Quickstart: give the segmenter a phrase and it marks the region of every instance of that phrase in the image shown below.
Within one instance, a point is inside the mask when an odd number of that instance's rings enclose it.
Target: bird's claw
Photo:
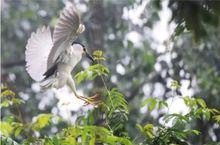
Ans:
[[[99,99],[99,94],[96,94],[87,98],[88,99],[87,103],[86,101],[84,105],[89,105],[90,104],[96,106],[100,104],[101,102],[100,97]]]
[[[86,97],[82,96],[78,97],[85,102],[84,105],[85,106],[90,104],[94,106],[96,106],[100,104],[101,102],[100,97],[99,99],[99,94],[96,94],[90,97]]]

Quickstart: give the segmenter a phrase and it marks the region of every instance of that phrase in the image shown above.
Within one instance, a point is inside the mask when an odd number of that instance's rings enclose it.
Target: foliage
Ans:
[[[58,133],[50,137],[45,136],[43,137],[31,137],[27,134],[34,132],[41,132],[44,127],[53,126],[52,120],[57,116],[50,114],[40,114],[30,123],[25,124],[18,119],[17,120],[12,117],[8,117],[8,119],[1,121],[1,135],[3,144],[7,144],[10,143],[15,145],[19,143],[13,140],[20,136],[27,135],[27,137],[21,144],[27,145],[32,143],[36,144],[57,145],[63,144],[64,145],[86,144],[93,145],[97,143],[109,144],[113,145],[118,144],[126,145],[133,144],[128,135],[125,127],[129,112],[128,109],[127,102],[124,98],[124,95],[115,88],[109,90],[107,86],[102,101],[103,103],[99,104],[98,108],[100,108],[105,115],[103,119],[105,119],[105,123],[104,126],[90,125],[85,122],[81,125],[78,123],[68,126]],[[204,119],[209,120],[213,118],[219,122],[219,116],[220,112],[216,109],[210,109],[202,98],[198,97],[197,98],[181,97],[189,108],[189,112],[185,115],[175,113],[171,114],[165,113],[162,118],[165,123],[156,126],[149,123],[143,126],[140,124],[136,125],[145,139],[137,143],[142,143],[152,145],[159,144],[157,145],[172,144],[190,144],[187,140],[188,137],[194,135],[199,135],[201,131],[190,128],[190,124],[196,119]],[[166,108],[169,110],[168,102],[154,98],[147,98],[142,104],[143,107],[150,103],[148,108],[151,113],[157,106],[159,110]],[[97,65],[96,64],[76,75],[82,78],[82,80],[88,79],[88,76],[82,76],[83,72],[91,71],[92,73],[101,72],[96,75],[101,77],[104,85],[107,85],[102,75],[103,69],[101,68],[94,70],[90,68]],[[1,97],[8,101],[12,99],[10,96],[15,97],[16,95],[10,90],[3,86],[4,91],[2,92]],[[101,60],[105,60],[100,50],[94,53],[99,65]],[[176,81],[172,81],[170,86],[175,92],[182,86]],[[171,122],[173,124],[169,127],[165,124]],[[82,118],[89,119],[90,115]],[[21,101],[19,98],[17,102],[12,105],[16,105],[16,103]],[[91,121],[90,124],[94,124]]]
[[[51,123],[51,121],[52,115],[50,114],[41,114],[36,117],[36,121],[34,121],[33,125],[32,123],[32,128],[35,130],[39,130],[45,127]]]
[[[208,110],[214,108],[219,109],[220,99],[220,91],[219,87],[220,83],[220,75],[219,10],[219,2],[206,0],[200,1],[151,0],[103,1],[74,0],[82,15],[82,21],[86,27],[86,31],[78,39],[93,52],[97,48],[102,48],[106,58],[100,60],[102,66],[98,65],[90,72],[86,67],[85,79],[94,80],[87,83],[84,82],[84,77],[81,78],[79,87],[89,94],[92,94],[97,91],[101,93],[100,97],[103,103],[88,111],[71,111],[71,119],[77,117],[76,124],[72,127],[94,126],[103,127],[110,131],[114,136],[126,138],[134,144],[146,144],[154,140],[158,139],[160,143],[167,143],[177,134],[182,134],[184,129],[173,129],[160,122],[166,116],[172,121],[168,121],[169,126],[174,120],[182,120],[182,125],[186,125],[186,129],[191,129],[200,131],[199,135],[190,132],[185,139],[181,140],[193,144],[211,144],[216,145],[220,139],[219,123],[220,118],[219,113]],[[49,117],[53,111],[57,115],[63,115],[59,107],[56,99],[52,99],[45,107],[41,107],[43,101],[51,99],[47,92],[42,92],[36,89],[36,83],[31,80],[24,68],[24,51],[27,39],[38,26],[47,25],[54,27],[59,15],[60,10],[64,7],[64,1],[56,0],[31,1],[27,0],[2,0],[2,25],[1,30],[2,34],[1,63],[2,68],[1,75],[1,83],[15,91],[16,96],[10,95],[6,97],[1,97],[1,109],[2,123],[5,124],[9,137],[1,137],[3,144],[22,143],[23,139],[25,143],[36,142],[32,144],[43,144],[43,142],[60,144],[65,137],[61,135],[63,129],[72,126],[67,121],[53,121],[57,116]],[[119,123],[119,128],[114,129],[114,120],[119,119],[112,116],[112,124],[110,118],[106,119],[107,114],[112,105],[106,102],[108,98],[108,94],[101,80],[100,73],[102,73],[109,92],[114,88],[121,92],[128,105],[128,113],[120,109],[120,113],[111,109],[124,120]],[[194,108],[189,107],[190,115],[182,114],[177,114],[169,115],[165,110],[170,107],[166,99],[170,99],[178,97],[192,100]],[[167,10],[171,10],[170,30],[173,31],[173,24],[174,22],[177,26],[170,43],[166,43],[158,42],[157,38],[152,35],[151,30],[154,34],[155,29],[160,31],[155,35],[163,40],[163,31],[157,27],[157,22],[164,22],[168,15]],[[34,125],[41,113],[48,114],[48,122],[43,128],[33,127],[39,125]],[[185,81],[190,84],[183,83],[183,86],[171,96],[172,92],[176,90],[175,87],[169,88],[171,84],[168,82],[172,78],[180,82]],[[188,90],[193,91],[193,97],[181,91],[186,85]],[[21,103],[17,104],[12,98],[22,98]],[[139,132],[136,126],[144,128],[147,132]],[[104,74],[101,68],[106,67],[109,71]],[[200,95],[205,102],[197,101],[200,97],[196,97]],[[189,123],[187,124],[185,118],[190,118]],[[202,40],[195,44],[193,40]],[[101,51],[95,55],[104,55]],[[82,58],[82,64],[87,61]],[[95,72],[96,68],[102,71]],[[141,105],[146,106],[141,110]],[[155,138],[155,135],[163,137]],[[193,117],[194,113],[197,118]],[[78,71],[78,67],[74,70]]]
[[[192,129],[190,125],[194,120],[199,119],[203,119],[210,120],[212,115],[213,120],[214,119],[218,116],[220,112],[216,109],[212,109],[208,108],[204,100],[200,97],[196,98],[183,97],[180,99],[183,99],[185,104],[189,107],[189,112],[185,115],[180,114],[178,113],[168,114],[169,112],[165,114],[162,118],[164,122],[164,124],[156,126],[153,126],[153,124],[146,124],[144,127],[139,124],[137,124],[137,126],[140,131],[146,138],[145,143],[152,145],[159,144],[157,145],[172,144],[181,144],[186,145],[191,144],[187,141],[187,137],[194,135],[199,135],[201,131],[194,129]],[[145,104],[150,104],[148,109],[151,111],[155,108],[155,105],[159,102],[161,102],[156,98],[148,98],[143,102],[143,106],[147,105]],[[172,81],[171,84],[171,88],[179,89],[180,85],[177,81]],[[164,102],[164,107],[166,107],[169,111],[169,108],[166,102]],[[169,127],[168,128],[165,124],[170,123],[173,124]]]
[[[82,71],[76,74],[75,76],[77,83],[79,83],[84,80],[87,79],[94,80],[97,76],[106,75],[109,73],[109,69],[103,65],[99,63],[94,65],[89,66],[87,70]],[[101,61],[104,61],[105,59],[106,58],[102,56],[102,51],[95,51],[94,53],[93,51],[94,60],[99,61],[97,62]]]
[[[90,79],[89,74],[93,77],[91,78],[94,79],[98,76],[100,76],[106,89],[104,95],[106,96],[103,100],[104,104],[103,105],[104,112],[106,116],[107,122],[106,122],[109,127],[113,132],[115,134],[122,135],[125,128],[125,124],[128,118],[127,116],[128,114],[128,109],[127,102],[124,98],[124,95],[115,88],[109,90],[105,81],[103,77],[103,75],[107,75],[109,72],[108,68],[101,64],[102,61],[105,61],[105,57],[103,56],[103,52],[99,50],[95,51],[93,53],[94,59],[99,63],[88,67],[88,69],[80,72],[76,74],[77,83],[78,82],[82,82],[81,81],[86,79]]]
[[[38,144],[55,144],[53,145],[60,144],[77,144],[79,143],[84,144],[88,144],[92,145],[96,143],[117,144],[119,143],[128,145],[132,142],[128,140],[126,134],[122,134],[125,128],[125,123],[127,119],[128,110],[127,106],[127,102],[124,98],[124,95],[114,88],[110,90],[108,90],[106,85],[106,95],[105,93],[106,98],[103,99],[103,104],[100,105],[103,109],[106,116],[106,125],[109,126],[110,131],[107,128],[103,127],[88,125],[81,126],[79,125],[74,126],[70,126],[66,128],[60,133],[56,135],[51,138],[49,137],[39,138],[33,137],[23,141],[23,144],[37,143]],[[16,137],[20,135],[22,131],[29,133],[39,131],[48,126],[52,124],[52,120],[54,116],[51,114],[40,114],[36,116],[34,121],[30,123],[24,124],[21,122],[13,122],[14,126],[8,125],[11,123],[5,122],[1,122],[1,131],[4,137],[9,137],[10,133],[11,134]],[[81,78],[81,80],[89,79],[89,77],[83,74],[90,73],[95,74],[93,79],[98,76],[102,77],[103,81],[104,81],[103,75],[107,75],[108,70],[104,65],[100,64],[100,61],[104,61],[106,59],[102,55],[102,51],[97,51],[93,54],[95,59],[98,63],[91,66],[86,70],[82,71],[76,75],[77,78]],[[6,88],[6,93],[3,92],[2,96],[9,95],[16,95],[11,91]],[[116,134],[120,136],[112,135]],[[125,137],[119,137],[123,135]]]
[[[107,97],[105,101],[105,109],[106,119],[109,121],[107,122],[109,126],[114,133],[119,135],[123,135],[123,134],[125,130],[125,124],[128,119],[128,109],[127,102],[124,98],[124,95],[115,88],[114,88],[109,91],[108,91],[106,95]]]
[[[175,35],[177,35],[181,34],[185,30],[189,30],[193,32],[195,40],[199,40],[205,36],[207,36],[207,32],[206,27],[208,25],[214,26],[218,26],[219,22],[219,20],[218,22],[220,12],[218,8],[219,4],[220,5],[219,1],[196,1],[192,0],[188,1],[180,1],[170,0],[169,2],[169,6],[172,11],[172,17],[171,21],[175,21],[177,24]]]
[[[24,101],[16,97],[15,93],[10,90],[9,90],[5,87],[2,86],[1,89],[1,93],[0,97],[1,99],[1,103],[0,107],[2,108],[3,107],[9,107],[9,105],[13,105],[14,103],[14,105],[18,105],[22,103],[24,103]]]

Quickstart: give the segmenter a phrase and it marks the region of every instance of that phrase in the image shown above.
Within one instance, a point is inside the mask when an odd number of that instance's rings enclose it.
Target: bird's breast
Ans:
[[[77,52],[73,47],[69,47],[71,48],[67,49],[64,51],[63,52],[60,56],[58,61],[61,65],[62,63],[62,70],[66,72],[67,73],[71,73],[71,72],[78,62],[81,60],[82,54],[78,54],[78,50]]]
[[[72,70],[74,68],[77,63],[81,60],[82,55],[78,54],[71,46],[70,49],[69,49],[64,57],[66,57],[66,59],[65,59],[67,64],[72,67]]]

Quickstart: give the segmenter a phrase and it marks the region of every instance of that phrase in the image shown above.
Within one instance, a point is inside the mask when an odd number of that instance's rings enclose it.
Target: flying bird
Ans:
[[[74,4],[66,5],[66,6],[61,12],[59,17],[58,22],[55,26],[53,35],[49,26],[45,26],[38,28],[36,32],[33,32],[27,42],[25,55],[26,65],[26,69],[31,78],[36,81],[40,82],[41,88],[45,89],[53,87],[58,89],[64,87],[62,86],[68,85],[73,92],[77,98],[84,100],[88,104],[90,104],[96,100],[97,95],[90,97],[79,96],[76,90],[75,83],[71,75],[71,72],[76,65],[81,59],[84,54],[90,59],[94,61],[91,55],[88,54],[87,50],[84,45],[78,42],[74,41],[80,33],[81,34],[85,29],[85,26],[81,22],[80,16]]]

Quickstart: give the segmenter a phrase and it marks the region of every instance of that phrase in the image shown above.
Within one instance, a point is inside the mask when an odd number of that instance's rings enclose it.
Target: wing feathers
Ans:
[[[55,27],[53,35],[53,47],[50,53],[48,58],[47,67],[48,69],[54,65],[55,61],[61,52],[68,48],[71,44],[73,42],[71,42],[74,38],[78,34],[77,31],[80,25],[80,17],[76,8],[73,4],[72,4],[65,7],[60,14],[60,16],[57,24]]]
[[[61,39],[63,37],[67,37],[65,38],[66,40],[70,36],[72,32],[76,32],[79,26],[80,22],[80,18],[76,8],[73,4],[69,6],[66,6],[62,12],[61,12],[58,23],[55,27],[53,38],[54,43],[55,43]],[[62,36],[60,35],[61,33],[63,34]]]
[[[30,38],[28,40],[26,47],[25,55],[26,65],[26,69],[29,74],[33,80],[34,79],[36,81],[40,81],[44,78],[43,74],[46,72],[47,66],[47,59],[51,49],[53,45],[52,40],[50,28],[48,27],[43,26],[42,28],[38,28],[37,31],[32,33]]]
[[[84,25],[80,24],[80,17],[76,8],[73,3],[72,5],[68,5],[61,11],[59,19],[57,24],[55,27],[53,35],[53,40],[52,40],[50,28],[48,27],[43,26],[42,28],[38,28],[36,32],[37,33],[32,33],[31,36],[28,41],[26,47],[26,53],[25,51],[26,56],[25,61],[26,59],[26,69],[30,76],[36,81],[41,81],[44,77],[44,73],[53,66],[56,60],[61,53],[61,52],[66,50],[71,44],[73,39],[75,39],[76,36],[84,31]]]

